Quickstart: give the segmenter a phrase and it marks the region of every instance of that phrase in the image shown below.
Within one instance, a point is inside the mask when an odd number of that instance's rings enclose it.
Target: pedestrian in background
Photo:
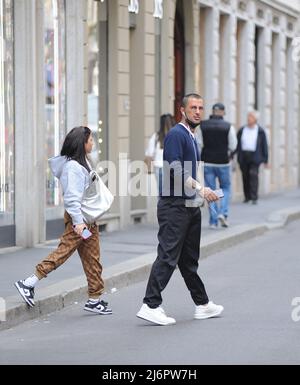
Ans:
[[[95,181],[97,177],[90,164],[86,156],[92,152],[93,142],[91,130],[87,127],[76,127],[69,132],[64,141],[61,152],[61,156],[50,159],[50,167],[55,177],[59,179],[62,186],[65,211],[64,217],[65,229],[58,246],[56,250],[40,263],[36,267],[35,273],[26,279],[16,282],[15,285],[23,299],[30,307],[34,307],[34,289],[39,280],[47,277],[47,275],[60,266],[77,250],[79,254],[88,283],[89,300],[85,304],[84,310],[94,313],[104,315],[111,314],[112,312],[107,303],[99,298],[104,293],[104,283],[102,277],[102,268],[100,261],[99,231],[96,223],[86,223],[83,215],[81,209],[84,193]],[[87,228],[89,231],[87,240],[83,235]],[[96,208],[88,207],[91,211]]]
[[[238,160],[242,173],[245,204],[252,200],[252,204],[257,204],[259,184],[259,166],[264,163],[268,168],[268,146],[267,137],[264,129],[258,123],[259,115],[258,111],[252,111],[248,113],[247,125],[241,128],[238,133],[238,146],[237,148]]]
[[[169,131],[176,123],[174,116],[168,113],[161,116],[160,121],[160,127],[159,131],[154,133],[149,140],[147,148],[145,154],[145,162],[147,166],[148,173],[152,173],[152,167],[154,167],[154,171],[156,178],[158,189],[158,195],[161,196],[162,192],[162,182],[163,160],[163,154],[164,142],[165,138]]]
[[[162,292],[167,285],[177,265],[190,292],[195,305],[194,319],[204,319],[219,316],[224,308],[209,301],[204,285],[197,272],[200,255],[201,215],[200,207],[203,201],[200,196],[210,202],[218,200],[217,195],[210,189],[200,185],[197,179],[198,165],[200,161],[200,155],[195,135],[196,127],[200,124],[203,111],[203,98],[196,94],[189,94],[183,100],[181,109],[182,121],[170,130],[165,140],[164,150],[163,193],[159,201],[157,214],[159,225],[158,238],[159,242],[157,259],[153,264],[142,306],[136,317],[163,326],[175,324],[175,319],[167,316],[162,307]],[[178,307],[181,299],[177,298]]]
[[[210,215],[209,223],[211,229],[217,229],[219,221],[222,227],[229,227],[228,219],[229,211],[229,206],[231,195],[231,167],[230,163],[232,156],[237,146],[237,138],[235,130],[232,124],[224,120],[225,112],[225,107],[223,103],[218,103],[213,106],[212,113],[209,119],[201,122],[201,128],[198,132],[199,137],[198,141],[201,148],[201,159],[204,163],[204,169],[205,185],[215,191],[218,182],[220,188],[223,190],[224,196],[220,201],[220,206],[216,203],[211,203],[209,207]]]

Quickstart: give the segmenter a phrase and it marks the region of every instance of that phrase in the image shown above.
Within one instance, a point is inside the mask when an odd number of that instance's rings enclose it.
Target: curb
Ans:
[[[300,208],[298,205],[297,207],[293,207],[288,209],[284,209],[273,212],[268,218],[267,226],[269,230],[282,228],[284,227],[293,221],[295,221],[300,219]]]
[[[76,302],[84,301],[86,297],[87,285],[85,276],[81,276],[62,281],[39,290],[39,298],[34,308],[30,308],[24,303],[20,303],[21,299],[18,295],[6,298],[4,312],[0,310],[0,321],[1,319],[1,314],[5,313],[5,321],[0,322],[0,331],[11,328],[23,322],[37,318],[62,309]],[[201,260],[234,246],[240,243],[262,235],[271,230],[282,228],[291,222],[300,219],[300,206],[292,208],[276,211],[269,216],[267,222],[262,224],[247,224],[228,229],[228,231],[207,236],[201,243]],[[153,263],[156,257],[156,253],[150,253],[139,257],[107,268],[103,275],[107,292],[114,288],[120,289],[135,283],[145,280],[149,275]]]

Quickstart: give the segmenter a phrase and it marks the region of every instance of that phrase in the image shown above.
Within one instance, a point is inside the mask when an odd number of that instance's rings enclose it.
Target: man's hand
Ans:
[[[210,202],[214,202],[219,200],[219,198],[214,192],[214,191],[209,188],[202,188],[200,194],[206,201],[210,203]]]
[[[80,237],[83,231],[86,227],[86,225],[84,222],[83,224],[79,224],[74,226],[74,230]]]

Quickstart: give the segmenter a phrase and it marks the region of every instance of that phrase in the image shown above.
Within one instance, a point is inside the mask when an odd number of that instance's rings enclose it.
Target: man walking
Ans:
[[[158,203],[158,215],[159,229],[158,238],[159,242],[157,259],[153,264],[147,287],[143,306],[137,314],[137,317],[159,325],[170,325],[176,323],[175,319],[167,316],[161,306],[162,302],[161,294],[167,285],[177,265],[191,294],[193,300],[196,306],[194,319],[204,319],[218,316],[222,313],[223,307],[210,302],[203,283],[197,273],[200,254],[201,217],[200,206],[202,202],[201,196],[209,202],[217,201],[218,197],[211,189],[202,187],[197,180],[197,172],[200,156],[195,136],[196,127],[200,124],[203,111],[203,98],[196,94],[189,94],[183,100],[181,109],[182,121],[170,130],[165,140],[164,150],[163,189],[161,198]]]
[[[223,191],[224,197],[221,201],[219,207],[216,203],[212,203],[209,207],[210,215],[210,220],[209,224],[211,229],[217,229],[219,220],[222,227],[228,227],[229,204],[231,195],[231,171],[230,162],[231,156],[236,149],[237,145],[237,139],[234,127],[228,122],[224,120],[225,112],[225,107],[222,103],[218,103],[213,106],[212,114],[209,119],[201,122],[201,130],[199,130],[199,143],[202,148],[201,159],[205,164],[204,169],[205,182],[206,186],[214,190],[216,189],[216,181],[218,181],[220,187]]]
[[[252,111],[248,113],[247,125],[241,128],[238,133],[238,145],[237,149],[238,157],[238,162],[242,171],[244,195],[245,197],[245,204],[252,200],[252,204],[257,204],[258,197],[259,177],[259,167],[263,162],[267,168],[268,162],[268,145],[265,131],[262,127],[258,125],[258,121],[259,113],[256,111]]]

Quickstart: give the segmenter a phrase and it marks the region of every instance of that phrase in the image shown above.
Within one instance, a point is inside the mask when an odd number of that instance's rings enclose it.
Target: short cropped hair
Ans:
[[[182,107],[186,108],[190,99],[194,99],[203,100],[203,97],[198,94],[194,93],[190,93],[190,94],[185,95],[182,101]]]

